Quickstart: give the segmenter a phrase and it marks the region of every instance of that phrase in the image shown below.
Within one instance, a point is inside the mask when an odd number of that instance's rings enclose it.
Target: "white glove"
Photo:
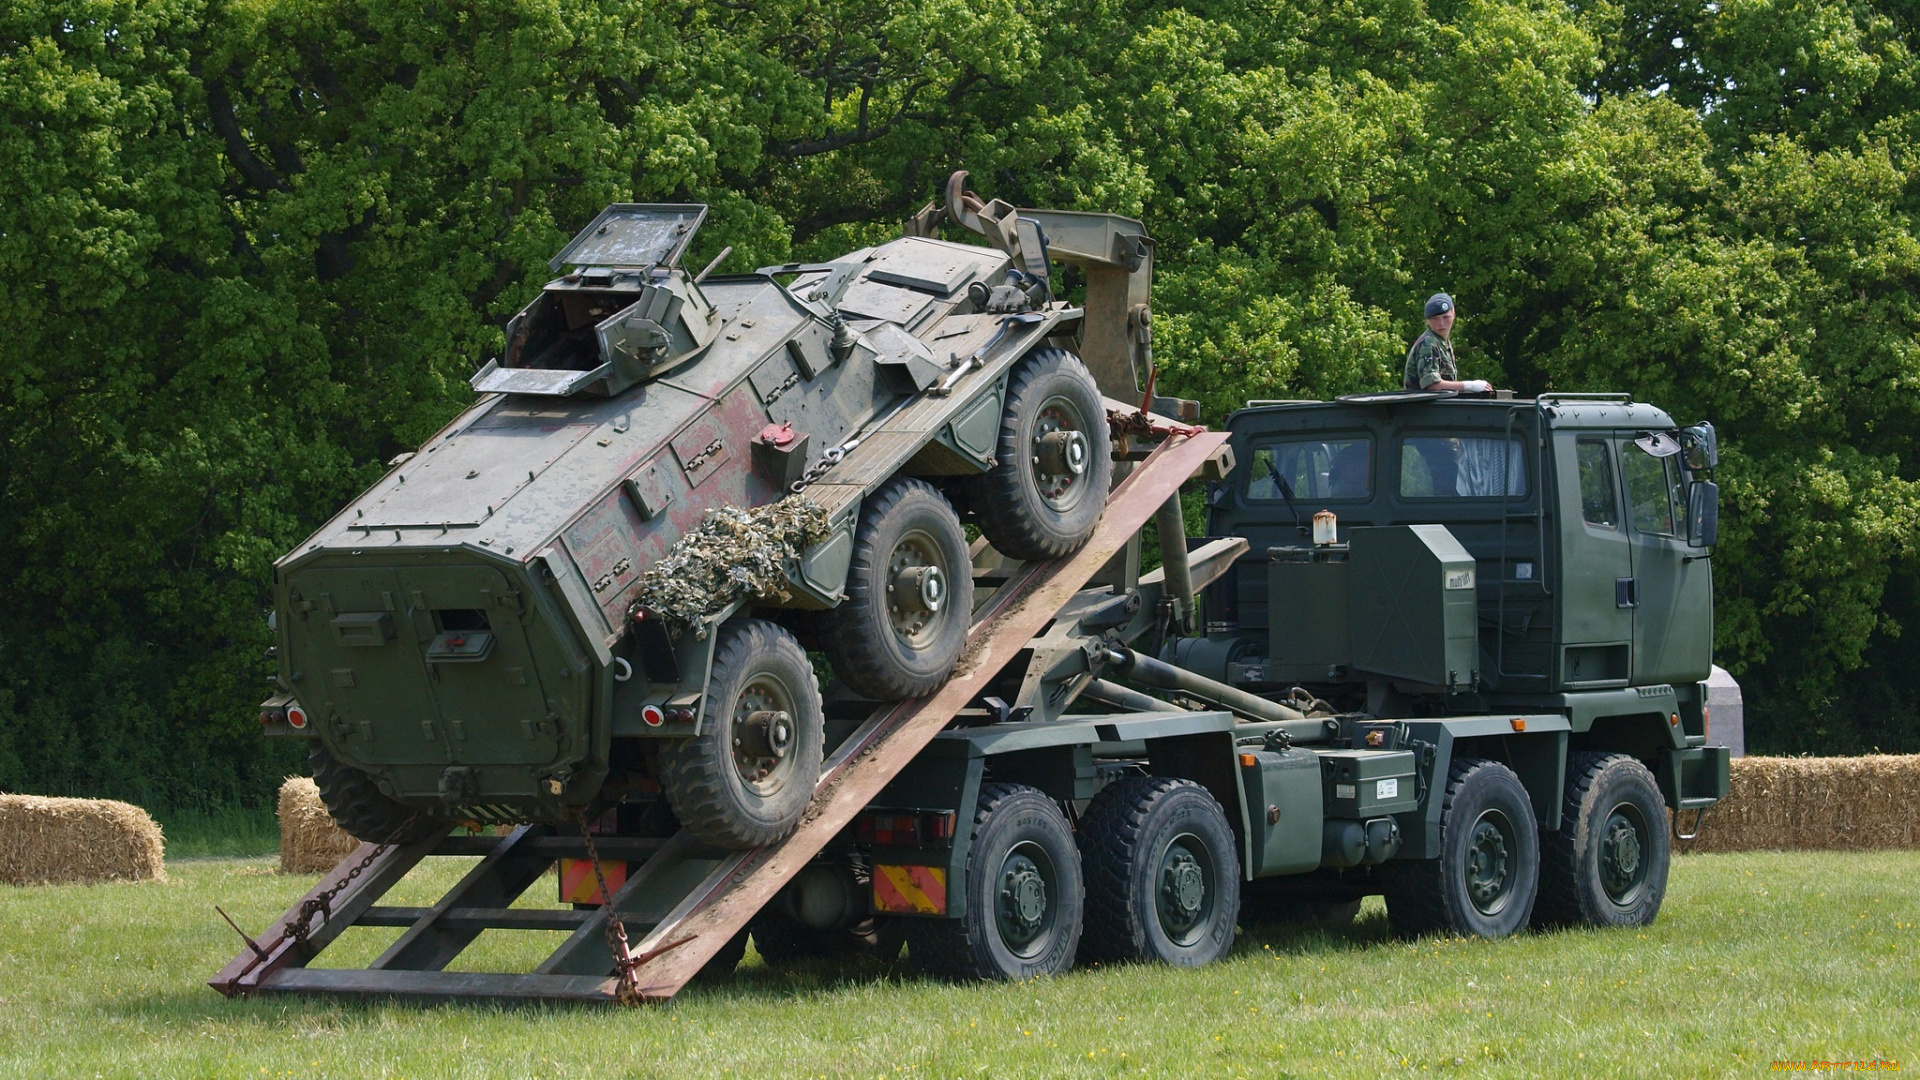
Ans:
[[[1486,393],[1491,390],[1491,386],[1489,382],[1484,380],[1466,380],[1462,392],[1471,394]]]

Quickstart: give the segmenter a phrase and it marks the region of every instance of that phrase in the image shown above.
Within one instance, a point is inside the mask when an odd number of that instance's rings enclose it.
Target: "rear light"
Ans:
[[[288,725],[297,730],[303,730],[307,728],[309,719],[308,715],[302,706],[296,702],[288,705],[285,710],[285,718]]]
[[[856,821],[856,836],[863,842],[881,846],[912,846],[953,840],[956,827],[956,812],[951,810],[877,810],[864,813]]]
[[[286,721],[286,710],[284,706],[266,704],[261,706],[258,716],[259,721],[263,726],[267,726]]]
[[[648,704],[642,708],[642,719],[649,727],[659,727],[665,722],[666,717],[661,708],[656,705]]]

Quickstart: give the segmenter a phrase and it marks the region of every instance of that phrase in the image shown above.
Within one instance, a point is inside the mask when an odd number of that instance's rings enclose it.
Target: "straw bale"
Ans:
[[[320,799],[316,784],[310,777],[288,777],[279,790],[277,811],[281,830],[280,871],[287,874],[321,873],[330,870],[358,846],[360,842],[336,825]]]
[[[0,883],[19,885],[165,880],[162,829],[144,809],[119,801],[0,794]]]
[[[1742,757],[1732,761],[1730,796],[1707,813],[1696,840],[1677,844],[1678,850],[1702,852],[1761,850],[1860,850],[1920,847],[1920,755],[1872,755],[1840,758]],[[1682,827],[1691,826],[1692,813],[1681,815]]]

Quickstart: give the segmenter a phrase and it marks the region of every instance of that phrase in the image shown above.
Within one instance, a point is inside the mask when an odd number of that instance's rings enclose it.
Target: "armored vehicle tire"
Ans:
[[[976,480],[972,501],[980,529],[995,549],[1015,560],[1057,559],[1076,551],[1090,538],[1104,508],[1111,477],[1111,445],[1102,398],[1095,381],[1079,358],[1060,348],[1040,348],[1020,362],[1010,376],[996,452],[996,465]]]
[[[1072,967],[1081,931],[1083,891],[1080,863],[1069,823],[1057,805],[1038,790],[1024,785],[993,783],[983,785],[976,808],[966,866],[966,914],[952,919],[913,918],[908,921],[908,949],[914,964],[927,971],[953,979],[1013,980],[1060,973]]]
[[[1189,780],[1158,777],[1133,777],[1111,784],[1097,794],[1082,817],[1078,837],[1087,892],[1085,922],[1079,953],[1081,961],[1158,961],[1182,967],[1198,966],[1219,958],[1231,948],[1240,905],[1239,867],[1232,833],[1220,805],[1206,789]]]
[[[1655,778],[1643,763],[1627,755],[1588,752],[1569,755],[1560,829],[1542,832],[1542,868],[1534,923],[1543,926],[1634,926],[1651,924],[1657,915],[1666,889],[1671,848],[1664,803]]]
[[[1528,794],[1516,775],[1500,762],[1468,758],[1452,763],[1442,806],[1440,854],[1436,859],[1390,861],[1382,867],[1389,920],[1396,934],[1407,936],[1441,933],[1497,938],[1509,935],[1527,924],[1535,899],[1540,867],[1538,826]]]
[[[661,783],[677,817],[688,831],[703,842],[727,849],[750,849],[776,842],[797,827],[820,775],[825,730],[820,692],[810,660],[789,632],[763,619],[735,619],[720,627],[706,693],[701,734],[671,743],[661,752]]]
[[[356,839],[373,843],[411,843],[425,838],[440,827],[434,820],[386,796],[366,773],[337,761],[319,740],[312,740],[309,747],[309,765],[321,799],[335,823]]]
[[[837,677],[858,694],[886,702],[928,694],[945,681],[964,648],[972,612],[973,585],[966,536],[953,506],[928,482],[901,477],[882,487],[865,501],[856,533],[844,601],[827,615],[826,651]]]

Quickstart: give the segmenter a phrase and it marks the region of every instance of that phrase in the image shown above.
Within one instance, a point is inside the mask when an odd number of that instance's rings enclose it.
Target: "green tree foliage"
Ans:
[[[715,205],[696,260],[733,244],[735,268],[833,252],[886,237],[959,166],[981,190],[1021,203],[1136,213],[1159,238],[1156,339],[1164,389],[1201,398],[1216,418],[1248,397],[1317,396],[1395,385],[1423,296],[1442,287],[1460,297],[1463,371],[1527,391],[1614,388],[1720,424],[1727,442],[1725,541],[1717,557],[1720,657],[1771,702],[1755,741],[1781,749],[1920,748],[1920,692],[1899,629],[1914,619],[1916,318],[1915,24],[1906,7],[1863,0],[1583,0],[1343,0],[750,2],[469,0],[421,6],[334,0],[16,0],[0,9],[0,483],[0,597],[0,787],[120,795],[176,805],[258,799],[299,762],[248,733],[269,640],[262,620],[272,560],[470,400],[464,377],[500,344],[500,323],[538,288],[550,252],[606,201],[701,200]]]

